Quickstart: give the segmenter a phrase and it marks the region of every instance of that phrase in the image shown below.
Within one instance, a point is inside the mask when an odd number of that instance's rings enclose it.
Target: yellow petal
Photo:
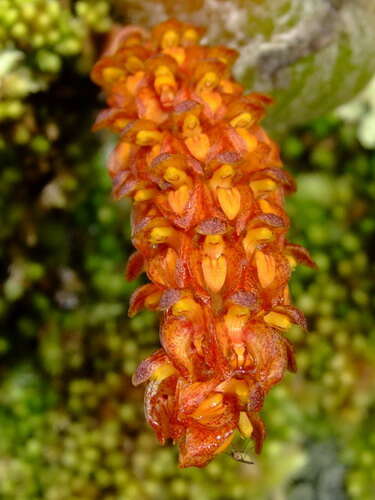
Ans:
[[[170,55],[180,66],[184,63],[185,59],[185,52],[184,48],[180,47],[171,47],[163,50],[164,53]]]
[[[270,204],[267,200],[261,199],[259,202],[260,207],[263,213],[268,213],[278,215],[278,213],[277,209]]]
[[[196,44],[199,38],[199,33],[193,28],[188,28],[188,29],[184,31],[182,39],[183,43],[194,44]]]
[[[246,128],[250,126],[253,122],[254,120],[252,114],[249,112],[243,112],[238,115],[231,120],[230,123],[233,127],[238,128],[236,127],[242,128]]]
[[[166,181],[171,184],[175,187],[178,187],[190,181],[190,179],[188,175],[182,170],[172,166],[170,166],[165,171],[163,176]]]
[[[144,304],[145,308],[149,308],[151,309],[157,305],[159,303],[161,295],[161,292],[158,291],[146,297]]]
[[[223,253],[225,248],[225,244],[221,235],[206,235],[203,246],[204,254],[213,259],[218,259]]]
[[[246,438],[250,438],[252,434],[253,430],[253,427],[246,413],[244,412],[240,412],[238,427],[242,435]]]
[[[165,86],[175,89],[176,87],[176,82],[173,74],[168,67],[164,66],[159,66],[155,72],[156,76],[155,80],[154,81],[154,86],[157,93],[160,94]]]
[[[120,78],[125,74],[123,70],[119,68],[113,67],[106,67],[108,68],[104,68],[102,74],[105,84],[111,84],[115,82],[116,80]]]
[[[209,107],[210,108],[212,112],[216,112],[219,107],[220,107],[222,103],[222,99],[221,94],[215,91],[208,91],[204,90],[200,93],[201,97]]]
[[[176,191],[169,191],[167,197],[170,206],[175,213],[179,215],[182,215],[185,209],[190,194],[190,190],[187,185],[180,186]]]
[[[157,195],[157,190],[155,189],[150,188],[148,189],[143,189],[136,191],[135,195],[134,196],[134,201],[138,202],[150,200],[151,199]]]
[[[167,31],[166,31],[162,38],[161,45],[162,49],[165,49],[177,46],[179,42],[179,36],[177,32],[173,30],[169,30]]]
[[[224,392],[235,394],[239,399],[241,404],[245,404],[248,402],[249,394],[249,388],[247,384],[244,380],[234,379],[236,378],[232,378],[217,387]]]
[[[177,316],[181,316],[182,315],[191,317],[191,316],[196,314],[199,310],[200,309],[198,304],[197,303],[193,298],[186,297],[177,301],[172,307],[172,311],[173,315]]]
[[[200,93],[206,90],[215,88],[218,85],[219,81],[218,75],[214,72],[213,71],[209,71],[208,73],[207,71],[199,81],[196,87],[196,88],[197,93]]]
[[[140,71],[144,68],[144,64],[138,57],[134,56],[130,56],[127,60],[125,64],[126,69],[130,72],[133,73],[137,73],[135,72]]]
[[[185,143],[188,149],[193,156],[197,159],[201,161],[205,160],[209,150],[210,146],[209,140],[206,134],[201,133],[193,137],[189,137],[185,139]]]
[[[263,241],[271,240],[273,237],[273,233],[269,228],[265,227],[261,227],[257,228],[254,228],[247,231],[246,235],[243,240],[242,244],[245,251],[248,257],[255,249],[258,242]]]
[[[228,311],[225,316],[224,321],[227,328],[229,332],[234,332],[241,331],[245,325],[249,317],[250,313],[249,308],[243,306],[237,305],[233,305],[229,307]]]
[[[161,244],[167,242],[168,239],[173,235],[174,231],[172,228],[165,226],[161,227],[156,227],[151,230],[149,238],[150,243],[154,245]]]
[[[290,266],[291,270],[294,270],[298,263],[294,256],[290,255],[292,254],[287,254],[286,257]]]
[[[239,85],[231,81],[226,79],[222,79],[220,82],[220,87],[223,93],[226,94],[233,94],[239,91]]]
[[[162,365],[155,369],[151,376],[151,380],[152,379],[159,382],[170,376],[176,372],[175,368],[170,363],[166,363]]]
[[[269,192],[271,192],[275,190],[277,186],[276,182],[271,179],[260,179],[262,180],[257,180],[250,182],[250,186],[255,196],[257,196],[262,193]]]
[[[212,292],[216,293],[220,291],[224,284],[226,278],[227,272],[227,264],[226,260],[224,256],[222,256],[217,259],[212,259],[207,256],[203,258],[202,264],[202,268],[205,281],[207,286]]]
[[[239,190],[236,188],[217,188],[217,194],[219,203],[223,211],[229,220],[233,220],[238,214],[240,210],[241,204],[241,196]]]
[[[139,71],[133,75],[128,76],[126,80],[126,88],[130,94],[134,95],[138,86],[140,82],[144,76],[144,72],[143,71]]]
[[[236,128],[237,133],[240,135],[244,142],[246,148],[249,153],[253,152],[256,149],[258,142],[255,136],[250,133],[246,128],[238,127],[240,128]]]
[[[136,138],[136,144],[140,145],[141,146],[147,146],[154,145],[161,142],[162,136],[162,135],[159,131],[155,130],[142,130],[137,133]]]
[[[214,413],[222,406],[223,400],[223,395],[220,393],[216,393],[206,398],[192,414],[193,418],[197,419],[201,419],[205,417],[208,417]]]
[[[287,329],[291,326],[291,322],[290,318],[286,315],[277,312],[271,311],[271,312],[264,316],[264,320],[268,325],[283,329]]]
[[[113,126],[118,129],[122,129],[126,127],[126,126],[131,120],[127,118],[118,118],[113,122]]]
[[[276,273],[276,265],[275,260],[272,255],[268,255],[260,251],[256,251],[255,258],[256,265],[257,269],[258,278],[260,283],[263,288],[267,287],[274,281]]]
[[[188,113],[185,118],[183,124],[183,129],[182,133],[185,138],[188,137],[193,137],[197,136],[201,133],[201,129],[200,122],[198,118],[195,114],[191,113]]]
[[[237,361],[235,364],[235,368],[239,368],[243,366],[245,362],[245,346],[238,343],[236,344],[234,344],[233,349],[237,357]]]
[[[155,158],[160,154],[161,150],[161,145],[159,144],[155,144],[147,154],[147,164],[150,165]]]
[[[232,184],[232,179],[235,174],[235,170],[232,165],[227,164],[223,164],[220,168],[216,170],[209,182],[210,188],[214,191],[219,187],[230,188]]]

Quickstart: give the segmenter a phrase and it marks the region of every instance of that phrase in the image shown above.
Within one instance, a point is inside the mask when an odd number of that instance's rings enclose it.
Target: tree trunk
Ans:
[[[126,0],[122,4],[130,21],[148,26],[171,16],[203,25],[207,27],[206,42],[227,44],[239,50],[240,55],[235,67],[236,74],[247,88],[269,93],[275,96],[276,102],[268,122],[273,131],[279,133],[296,124],[305,122],[331,110],[355,96],[368,82],[375,70],[375,2],[370,0],[196,0],[187,2],[166,0]]]

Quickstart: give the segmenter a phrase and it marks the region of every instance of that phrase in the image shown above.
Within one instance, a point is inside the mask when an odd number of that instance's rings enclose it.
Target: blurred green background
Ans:
[[[263,452],[254,465],[239,464],[225,453],[204,469],[179,470],[174,447],[160,447],[143,419],[143,390],[131,387],[130,378],[138,362],[157,347],[157,317],[146,312],[127,320],[127,299],[138,283],[127,283],[123,276],[124,264],[131,251],[128,201],[112,203],[105,161],[115,138],[91,134],[90,127],[101,102],[87,75],[105,34],[115,19],[112,1],[0,0],[0,326],[0,500],[342,500],[346,499],[373,500],[375,496],[375,283],[374,279],[375,209],[375,91],[370,89],[362,99],[340,111],[289,131],[282,138],[283,159],[298,182],[298,192],[288,200],[288,211],[292,219],[292,240],[307,247],[320,267],[317,271],[299,267],[292,278],[294,302],[307,314],[310,330],[307,334],[295,327],[288,335],[297,347],[298,374],[289,376],[270,393],[263,414],[269,434]]]

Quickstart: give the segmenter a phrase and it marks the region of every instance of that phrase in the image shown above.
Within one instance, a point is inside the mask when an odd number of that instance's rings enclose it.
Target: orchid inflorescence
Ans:
[[[254,439],[256,452],[260,452],[265,435],[264,423],[259,415],[267,392],[281,380],[286,369],[296,370],[293,348],[283,334],[293,323],[306,327],[303,314],[291,305],[288,284],[292,270],[298,262],[315,266],[305,248],[286,241],[289,221],[284,209],[284,194],[295,190],[294,181],[282,167],[278,147],[258,124],[272,99],[257,93],[244,94],[242,86],[231,79],[230,69],[237,56],[236,51],[223,47],[210,47],[197,45],[204,30],[175,20],[169,20],[153,28],[151,34],[138,27],[119,28],[114,33],[104,54],[93,69],[92,78],[105,92],[108,108],[99,113],[94,129],[108,128],[120,134],[120,140],[109,158],[108,166],[116,200],[128,195],[133,199],[132,241],[137,250],[127,262],[127,279],[134,279],[144,270],[151,282],[138,288],[131,297],[129,313],[132,317],[142,308],[161,312],[160,349],[140,364],[133,378],[134,385],[146,382],[145,416],[162,444],[169,438],[179,445],[181,467],[203,466],[229,445],[238,429],[241,436]]]

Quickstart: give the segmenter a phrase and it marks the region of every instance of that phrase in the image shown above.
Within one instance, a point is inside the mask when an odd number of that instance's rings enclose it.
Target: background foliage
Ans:
[[[375,397],[372,384],[375,376],[375,295],[373,246],[375,225],[375,153],[363,120],[373,120],[371,97],[338,116],[323,117],[284,136],[283,157],[298,181],[298,192],[287,202],[293,229],[292,240],[309,248],[320,270],[297,269],[291,286],[298,306],[306,313],[311,328],[308,335],[296,328],[288,334],[296,345],[299,371],[273,390],[263,413],[269,431],[264,451],[253,466],[238,463],[224,454],[203,470],[177,470],[174,448],[161,448],[143,422],[142,391],[131,388],[130,377],[138,361],[154,349],[157,343],[157,317],[144,313],[129,321],[126,314],[128,297],[137,285],[123,280],[124,263],[131,250],[128,202],[114,204],[110,199],[110,183],[103,164],[114,139],[108,136],[94,136],[89,129],[99,105],[97,91],[86,76],[103,34],[113,22],[114,2],[85,0],[72,3],[53,0],[0,0],[0,122],[0,216],[0,318],[1,326],[0,349],[0,498],[7,500],[145,500],[191,499],[210,500],[285,499],[374,499]],[[236,443],[241,450],[246,443]]]

